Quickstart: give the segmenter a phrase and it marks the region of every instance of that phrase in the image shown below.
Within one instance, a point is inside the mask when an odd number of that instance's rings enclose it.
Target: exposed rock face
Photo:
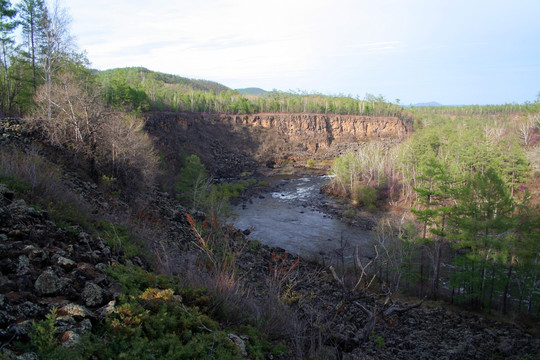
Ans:
[[[290,142],[294,142],[305,145],[310,152],[315,153],[329,148],[335,142],[356,142],[375,138],[402,137],[407,135],[410,131],[410,125],[395,117],[375,117],[351,115],[327,114],[253,114],[251,115],[224,115],[208,116],[209,120],[221,123],[227,123],[233,126],[256,126],[272,130],[280,136]]]
[[[297,160],[316,159],[332,159],[347,150],[360,147],[367,141],[377,140],[390,142],[398,141],[412,132],[412,124],[395,117],[374,117],[350,115],[324,114],[299,114],[269,113],[238,115],[184,113],[146,113],[146,129],[154,138],[156,145],[171,163],[181,151],[199,156],[212,172],[219,176],[232,176],[282,158]]]

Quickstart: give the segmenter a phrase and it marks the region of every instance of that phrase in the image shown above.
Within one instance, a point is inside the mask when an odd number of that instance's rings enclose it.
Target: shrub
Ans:
[[[356,192],[356,199],[360,205],[371,211],[377,208],[376,204],[377,198],[377,190],[370,186],[359,186]]]
[[[38,120],[30,120],[43,134],[48,143],[63,149],[67,149],[88,160],[91,175],[96,179],[103,175],[118,179],[122,186],[135,192],[153,184],[158,162],[151,141],[143,130],[144,122],[139,116],[107,110],[102,102],[102,97],[97,87],[93,86],[91,77],[77,76],[72,73],[67,72],[59,75],[57,81],[48,88],[44,85],[38,89],[35,96],[36,106],[35,116]]]
[[[144,256],[144,246],[142,242],[124,226],[105,220],[98,223],[97,227],[99,232],[99,236],[103,238],[113,251],[118,252],[122,251],[123,257],[127,258],[135,256]]]
[[[57,309],[53,307],[45,319],[37,322],[33,322],[29,333],[30,343],[31,348],[39,354],[46,354],[54,350],[58,346],[59,342],[55,337],[55,332],[56,328],[54,324],[56,320],[57,314]]]

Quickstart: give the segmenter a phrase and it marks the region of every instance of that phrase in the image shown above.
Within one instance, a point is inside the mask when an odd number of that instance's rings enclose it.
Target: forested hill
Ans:
[[[144,68],[134,67],[95,72],[97,79],[104,91],[104,96],[107,104],[115,108],[126,111],[185,111],[205,113],[249,114],[254,113],[313,113],[374,116],[394,116],[404,120],[411,120],[411,114],[400,106],[390,102],[381,95],[375,96],[367,93],[364,99],[347,95],[330,96],[317,93],[293,92],[285,92],[274,90],[269,92],[256,88],[250,88],[233,90],[215,82],[204,80],[193,80],[174,75],[154,72]]]
[[[121,79],[126,81],[135,86],[141,86],[148,82],[155,82],[163,86],[175,87],[180,90],[211,91],[218,93],[229,90],[229,88],[216,82],[202,79],[192,79],[175,75],[158,72],[147,69],[143,67],[129,67],[127,68],[119,68],[102,71],[96,71],[99,79],[105,82],[117,80]]]
[[[249,95],[258,96],[265,95],[269,92],[260,88],[254,87],[251,87],[247,88],[236,89],[240,94],[245,95]]]

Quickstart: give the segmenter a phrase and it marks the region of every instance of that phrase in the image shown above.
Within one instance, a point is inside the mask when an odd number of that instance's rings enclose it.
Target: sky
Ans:
[[[388,100],[406,105],[423,102],[434,101],[447,105],[520,103],[536,100],[540,90],[540,0],[530,0],[257,0],[60,0],[72,18],[71,32],[81,50],[85,50],[93,68],[102,70],[120,67],[142,66],[152,70],[192,78],[216,81],[231,88],[258,87],[269,90],[318,92],[329,95],[343,94],[363,98],[367,94],[382,95]]]

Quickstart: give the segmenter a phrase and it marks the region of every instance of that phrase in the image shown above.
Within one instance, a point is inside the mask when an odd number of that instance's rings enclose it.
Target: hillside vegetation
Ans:
[[[451,301],[465,303],[475,308],[498,308],[505,314],[510,307],[533,314],[540,311],[540,301],[538,289],[540,242],[539,173],[530,166],[538,162],[539,118],[537,113],[505,113],[503,107],[454,108],[455,114],[440,114],[440,109],[422,109],[416,114],[417,130],[408,140],[389,151],[376,143],[370,143],[358,152],[345,154],[334,162],[332,171],[335,177],[328,191],[350,199],[352,206],[373,209],[390,205],[395,210],[401,208],[406,215],[410,209],[414,226],[408,228],[404,216],[398,224],[395,219],[382,219],[377,227],[378,243],[386,252],[381,262],[381,275],[394,290],[407,289],[421,296],[428,294],[436,298],[451,291]]]
[[[404,119],[410,119],[410,113],[398,105],[388,102],[382,95],[376,96],[368,94],[362,99],[344,95],[332,96],[314,93],[273,91],[268,92],[255,88],[232,90],[213,82],[201,80],[191,80],[176,76],[153,72],[143,68],[125,68],[96,72],[97,78],[104,88],[106,99],[109,105],[126,110],[133,110],[186,111],[212,113],[247,114],[264,112],[273,113],[315,113],[378,116],[397,116]]]
[[[380,96],[355,97],[276,91],[247,96],[210,81],[189,79],[138,68],[92,71],[69,35],[69,18],[59,6],[48,8],[41,0],[21,0],[15,9],[8,1],[0,1],[1,40],[0,99],[0,350],[1,359],[115,359],[119,358],[168,359],[429,358],[533,358],[540,353],[538,326],[540,311],[540,205],[540,103],[407,109]],[[287,161],[317,166],[317,160],[296,157],[294,144],[306,155],[320,150],[298,135],[308,127],[329,143],[337,136],[327,115],[320,123],[308,114],[371,115],[381,127],[368,138],[351,138],[355,147],[342,147],[330,170],[336,176],[326,190],[341,199],[345,217],[357,219],[369,211],[378,222],[373,229],[375,255],[363,262],[357,255],[355,265],[330,268],[247,239],[245,233],[224,224],[230,199],[265,183],[251,179],[254,161],[226,151],[219,141],[240,144],[253,134],[268,138],[268,149],[290,149]],[[275,127],[290,137],[271,142],[263,125],[250,132],[240,118],[223,116],[236,126],[232,132],[222,120],[213,125],[205,113],[250,114],[271,113],[266,120],[275,122],[279,113],[306,113],[284,130],[280,121]],[[235,164],[244,181],[217,183],[207,169],[219,169],[180,148],[177,132],[209,154],[205,159]],[[168,135],[150,137],[142,113],[173,112],[175,123],[157,115]],[[408,130],[386,142],[374,141],[391,123],[384,116]],[[13,31],[21,25],[24,42],[17,45]],[[366,130],[371,119],[362,117]],[[348,119],[351,128],[359,123]]]

